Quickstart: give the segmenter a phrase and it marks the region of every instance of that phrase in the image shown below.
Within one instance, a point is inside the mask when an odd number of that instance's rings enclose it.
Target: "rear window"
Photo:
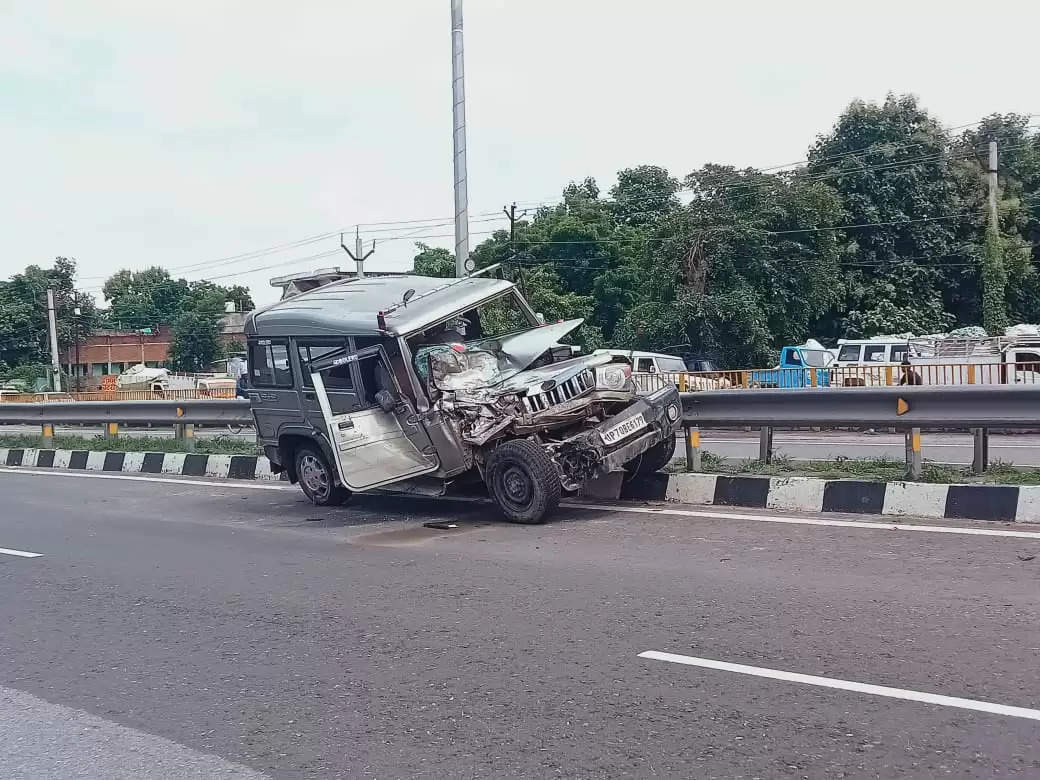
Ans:
[[[250,385],[254,387],[283,387],[288,388],[293,386],[291,370],[289,364],[288,341],[264,339],[249,343],[249,359]]]

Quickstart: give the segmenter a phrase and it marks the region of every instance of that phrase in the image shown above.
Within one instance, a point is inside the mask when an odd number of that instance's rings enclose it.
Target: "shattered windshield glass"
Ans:
[[[563,337],[579,326],[583,320],[577,319],[534,328],[497,339],[483,339],[475,341],[434,344],[419,346],[415,352],[416,368],[422,379],[431,378],[435,387],[442,390],[464,390],[497,385],[525,370]]]

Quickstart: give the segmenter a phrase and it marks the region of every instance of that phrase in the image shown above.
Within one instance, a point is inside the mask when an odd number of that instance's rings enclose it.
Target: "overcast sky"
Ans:
[[[306,259],[337,248],[338,236],[233,263],[215,260],[366,223],[441,217],[446,224],[408,229],[431,244],[452,246],[450,0],[183,2],[0,0],[0,157],[4,195],[0,218],[0,278],[62,254],[79,260],[81,286],[90,290],[116,269],[163,265],[177,275],[248,284],[261,303],[277,296],[267,281],[271,276],[350,262],[346,256]],[[903,0],[899,2],[697,2],[693,0],[467,0],[465,24],[470,203],[473,243],[506,220],[486,221],[506,203],[553,199],[568,181],[594,175],[606,191],[619,168],[646,163],[662,164],[679,177],[707,162],[765,166],[796,161],[854,97],[880,101],[888,91],[913,92],[945,125],[963,125],[995,111],[1040,112],[1036,83],[1040,2],[993,0],[984,4]],[[363,228],[363,236],[386,238],[369,262],[369,268],[408,268],[415,248],[399,227]]]

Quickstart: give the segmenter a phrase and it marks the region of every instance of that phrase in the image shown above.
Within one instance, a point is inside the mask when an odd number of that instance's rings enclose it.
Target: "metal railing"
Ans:
[[[168,390],[140,390],[126,391],[108,390],[85,392],[68,392],[28,393],[14,394],[6,393],[0,394],[0,403],[46,403],[75,401],[88,402],[138,401],[159,400],[195,400],[234,399],[236,395],[235,388],[223,388]]]

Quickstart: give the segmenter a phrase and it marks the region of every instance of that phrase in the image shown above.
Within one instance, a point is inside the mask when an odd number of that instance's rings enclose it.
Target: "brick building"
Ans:
[[[59,358],[63,372],[70,377],[85,377],[80,383],[84,390],[100,383],[100,378],[107,375],[115,375],[140,362],[150,367],[165,367],[169,359],[169,352],[172,339],[169,325],[163,325],[149,334],[125,330],[99,330],[80,342],[78,352],[75,345],[60,353]],[[247,314],[240,312],[229,312],[221,317],[220,337],[223,344],[245,343],[244,324]]]

